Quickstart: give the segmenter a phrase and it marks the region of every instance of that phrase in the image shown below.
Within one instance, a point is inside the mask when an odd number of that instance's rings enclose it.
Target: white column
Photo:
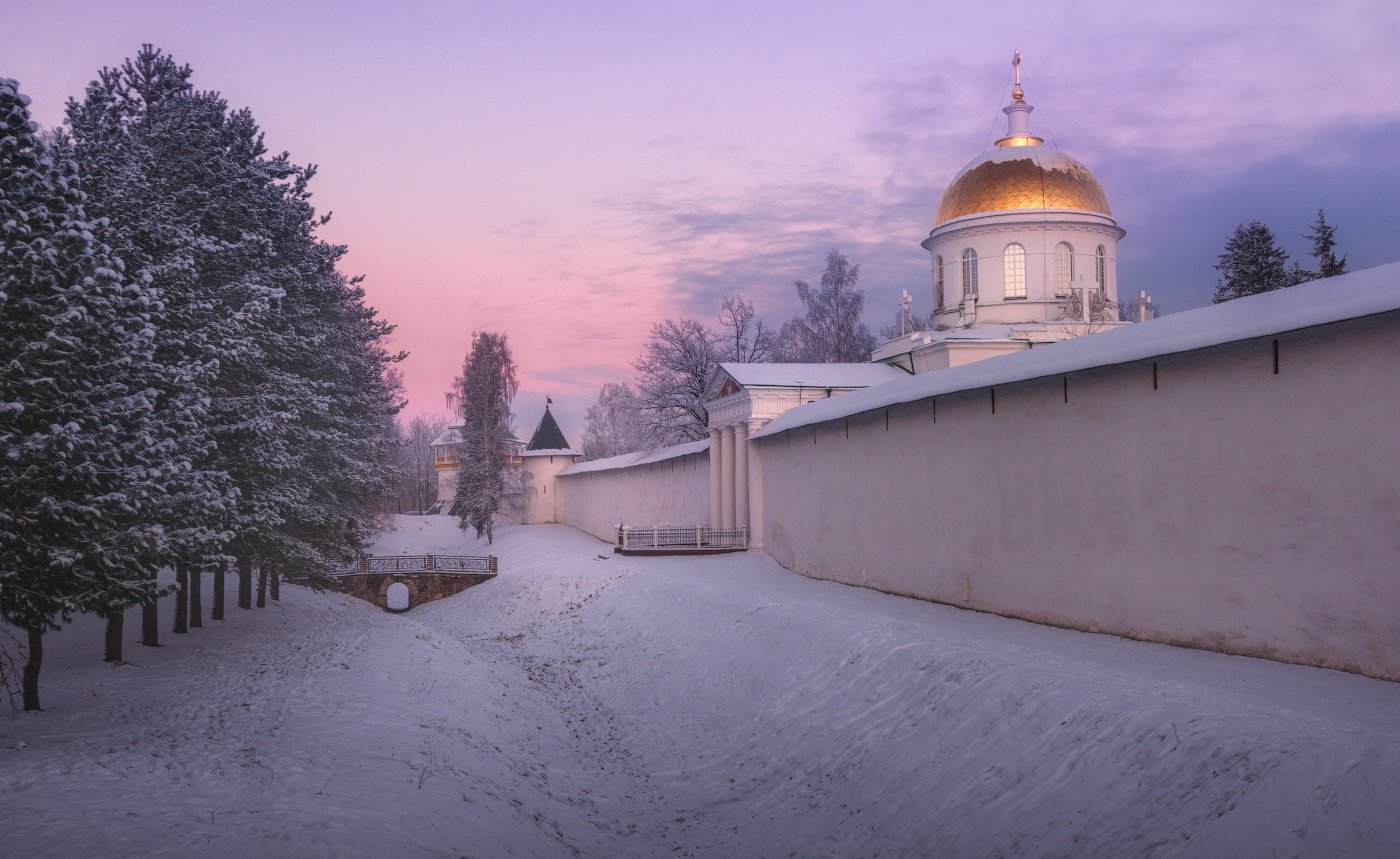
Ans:
[[[734,426],[722,427],[721,434],[722,465],[721,472],[721,529],[731,529],[735,527],[735,513]]]
[[[709,428],[710,500],[709,527],[714,528],[720,528],[722,507],[721,503],[722,495],[722,484],[721,477],[723,465],[722,457],[721,432],[718,428]]]
[[[748,453],[748,423],[742,420],[734,427],[735,463],[735,527],[744,528],[749,526],[749,476]]]
[[[762,462],[759,444],[749,444],[748,449],[748,496],[750,536],[749,541],[750,550],[762,550],[764,546],[764,522]],[[757,433],[768,421],[756,419],[748,422],[746,437],[748,433]]]

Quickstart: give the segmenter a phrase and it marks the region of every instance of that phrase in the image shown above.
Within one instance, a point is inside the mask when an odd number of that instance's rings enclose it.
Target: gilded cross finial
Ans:
[[[1018,48],[1014,52],[1012,63],[1015,77],[1015,88],[1013,94],[1014,99],[1019,100],[1023,99],[1024,93],[1021,87],[1020,67],[1022,56]]]

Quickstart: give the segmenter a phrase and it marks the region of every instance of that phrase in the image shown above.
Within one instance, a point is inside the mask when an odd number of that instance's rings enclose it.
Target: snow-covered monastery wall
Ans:
[[[1321,283],[1199,311],[1198,325],[1220,323],[1224,342],[1173,338],[1191,322],[1152,321],[1135,332],[1113,332],[874,388],[789,412],[754,438],[762,468],[762,545],[782,565],[804,574],[1055,625],[1343,669],[1400,681],[1400,456],[1395,455],[1400,423],[1400,265],[1358,273],[1382,282],[1359,297]],[[1337,304],[1354,298],[1358,314],[1347,320]],[[1095,367],[1095,349],[1108,358]]]
[[[696,525],[708,522],[709,494],[708,440],[575,464],[561,472],[557,480],[558,520],[608,542],[615,541],[619,524],[663,525],[674,524]]]

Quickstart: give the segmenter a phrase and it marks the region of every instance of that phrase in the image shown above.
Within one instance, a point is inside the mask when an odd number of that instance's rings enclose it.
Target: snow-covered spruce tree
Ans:
[[[779,349],[785,360],[828,363],[845,362],[867,362],[876,344],[874,336],[860,318],[865,294],[857,287],[860,265],[851,266],[844,254],[834,248],[828,253],[826,267],[818,289],[814,289],[805,281],[795,281],[794,285],[805,308],[805,314],[786,323],[780,331],[780,336],[790,341]]]
[[[650,435],[643,420],[643,403],[629,384],[605,383],[600,390],[597,401],[587,409],[585,416],[585,428],[582,438],[582,452],[584,461],[605,458],[646,449],[650,444]]]
[[[321,242],[314,233],[323,222],[309,202],[314,168],[295,166],[285,153],[269,157],[250,111],[232,111],[217,94],[193,91],[190,69],[146,45],[135,59],[101,73],[81,102],[69,103],[69,128],[78,154],[95,165],[92,197],[106,207],[129,248],[178,313],[161,337],[162,362],[193,369],[186,387],[207,410],[192,442],[203,452],[196,467],[228,482],[236,494],[232,503],[204,508],[184,521],[207,529],[187,532],[190,566],[215,564],[214,617],[222,617],[224,553],[238,557],[240,606],[251,607],[254,558],[276,558],[286,565],[318,564],[352,554],[367,538],[372,520],[368,495],[383,495],[386,415],[396,408],[384,371],[393,358],[380,344],[390,331],[363,303],[363,292],[334,269],[345,249]]]
[[[1212,303],[1217,303],[1287,287],[1295,282],[1287,269],[1288,253],[1279,247],[1271,230],[1258,219],[1246,224],[1239,225],[1228,240],[1215,268],[1222,274]]]
[[[1319,269],[1316,277],[1327,278],[1346,273],[1346,255],[1336,257],[1335,226],[1326,223],[1324,210],[1319,208],[1316,221],[1311,228],[1311,232],[1302,235],[1311,242],[1311,255],[1318,260]]]
[[[697,320],[683,318],[678,320],[669,319],[653,324],[649,341],[644,346],[642,354],[632,365],[638,374],[636,380],[637,395],[642,404],[642,419],[651,444],[659,446],[677,444],[705,438],[708,416],[702,402],[705,384],[717,363],[715,348],[716,334]]]
[[[156,569],[169,547],[158,515],[171,482],[187,468],[157,410],[160,378],[154,370],[155,328],[161,309],[158,297],[144,282],[123,277],[122,264],[99,239],[102,223],[88,220],[73,162],[55,162],[38,140],[16,81],[0,79],[0,416],[0,614],[28,632],[28,661],[23,674],[23,707],[40,710],[38,679],[43,656],[43,633],[75,612],[154,599]]]
[[[456,500],[462,529],[473,527],[478,537],[485,534],[489,544],[493,539],[493,517],[501,508],[505,491],[505,471],[509,465],[508,450],[506,445],[510,424],[510,407],[518,388],[517,374],[505,333],[478,332],[473,334],[472,346],[461,375],[455,384],[458,403],[462,413],[462,440],[459,446]]]
[[[215,289],[200,264],[224,244],[212,230],[208,211],[214,207],[210,176],[217,173],[217,160],[210,153],[221,147],[206,130],[221,112],[218,105],[196,99],[189,81],[191,70],[148,46],[118,68],[101,70],[80,101],[69,101],[66,122],[67,144],[81,168],[90,209],[110,221],[109,236],[132,272],[158,289],[165,312],[159,323],[156,362],[165,372],[157,407],[165,424],[176,429],[182,456],[191,464],[168,495],[160,519],[172,539],[169,561],[183,584],[196,584],[203,569],[220,564],[232,529],[235,496],[226,472],[215,464],[214,403],[210,393],[221,372],[238,365],[234,356],[256,339],[257,323],[268,304],[263,295],[249,299],[234,289]],[[107,606],[109,658],[119,658],[124,605]],[[154,601],[142,606],[142,642],[153,645],[159,643]],[[184,630],[186,618],[177,610],[176,631]]]
[[[397,376],[386,371],[402,356],[389,353],[383,344],[393,330],[363,303],[364,293],[357,280],[347,280],[333,268],[345,249],[318,243],[321,269],[318,277],[289,289],[281,306],[294,328],[289,342],[300,346],[301,353],[282,356],[299,378],[304,399],[297,407],[299,417],[295,425],[299,466],[292,480],[297,489],[282,526],[271,532],[259,556],[276,558],[279,565],[318,569],[332,560],[346,560],[366,547],[379,525],[378,510],[400,479],[394,416],[401,407]]]

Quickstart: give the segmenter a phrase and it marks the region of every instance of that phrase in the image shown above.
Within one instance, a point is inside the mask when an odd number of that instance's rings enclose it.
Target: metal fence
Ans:
[[[748,545],[748,528],[726,529],[717,529],[706,526],[685,526],[675,525],[653,526],[621,525],[618,531],[618,546],[627,549],[746,549]]]
[[[460,556],[427,554],[421,555],[363,557],[354,563],[345,565],[332,571],[333,576],[391,573],[435,573],[458,574],[497,574],[497,556]]]

